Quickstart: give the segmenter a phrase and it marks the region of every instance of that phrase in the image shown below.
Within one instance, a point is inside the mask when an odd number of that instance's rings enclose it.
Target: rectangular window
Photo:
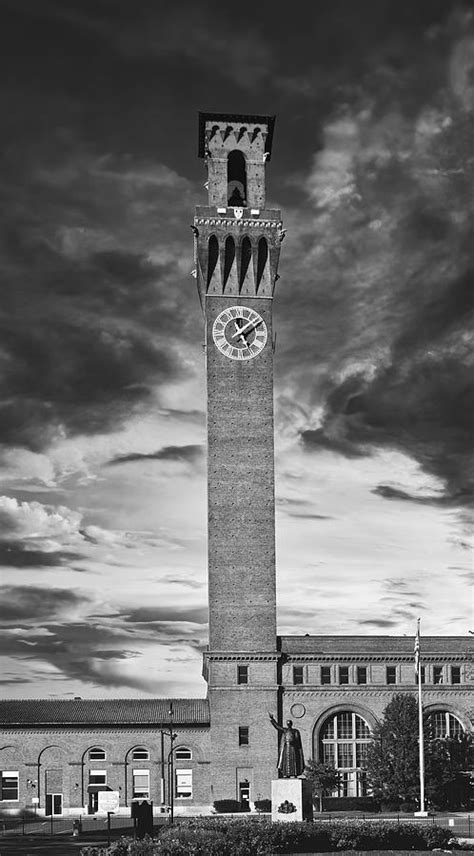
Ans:
[[[358,666],[357,669],[357,683],[358,685],[367,684],[367,667],[363,666]]]
[[[237,683],[240,685],[248,683],[248,665],[238,665],[237,670]]]
[[[105,770],[90,770],[89,775],[89,784],[98,785],[107,785],[107,774]]]
[[[335,766],[335,744],[323,744],[323,759],[322,757],[323,762],[332,766]]]
[[[338,750],[338,768],[351,768],[354,766],[353,751],[353,747],[354,745],[351,741],[346,743],[339,743],[337,748]]]
[[[5,801],[18,801],[19,797],[19,771],[3,771],[1,774],[0,785],[1,789],[0,800]]]
[[[442,684],[443,682],[443,667],[439,666],[433,666],[433,684]]]
[[[451,683],[454,684],[460,684],[461,682],[461,671],[460,667],[456,666],[451,666]]]
[[[331,683],[331,667],[327,666],[322,666],[321,669],[321,684],[323,685],[327,685]]]
[[[425,666],[421,664],[420,669],[421,684],[425,684]],[[418,678],[416,672],[415,673],[415,682],[418,683]]]
[[[337,726],[337,739],[353,738],[353,732],[352,713],[348,712],[343,712],[338,714],[336,720]]]
[[[239,744],[240,746],[249,745],[249,727],[247,726],[240,726],[239,729]]]
[[[293,684],[298,685],[299,685],[303,684],[304,680],[303,667],[301,666],[294,666],[293,669]]]
[[[192,769],[178,769],[176,772],[176,798],[181,799],[192,798]]]
[[[133,798],[145,799],[149,799],[150,793],[150,772],[146,769],[133,769]]]
[[[396,684],[396,667],[394,666],[387,666],[386,669],[386,683],[390,685],[391,684]]]
[[[345,685],[349,684],[349,667],[345,666],[340,666],[339,669],[339,684],[341,685]]]
[[[367,762],[368,748],[369,743],[356,743],[356,767],[360,768],[362,767],[366,767]]]

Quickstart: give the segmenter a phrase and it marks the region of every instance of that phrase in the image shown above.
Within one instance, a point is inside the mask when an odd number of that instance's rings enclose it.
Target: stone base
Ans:
[[[313,819],[312,790],[311,785],[306,779],[296,778],[289,779],[280,779],[272,781],[272,821],[284,822],[299,821],[310,821]]]
[[[430,817],[430,812],[428,811],[418,811],[414,812],[414,817]]]

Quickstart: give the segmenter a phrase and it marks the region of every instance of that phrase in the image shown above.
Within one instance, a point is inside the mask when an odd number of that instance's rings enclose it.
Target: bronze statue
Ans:
[[[278,768],[283,778],[294,778],[299,776],[304,772],[305,765],[300,733],[298,729],[293,728],[292,720],[287,720],[286,727],[279,726],[272,714],[269,715],[272,726],[281,733],[280,749],[278,763]]]

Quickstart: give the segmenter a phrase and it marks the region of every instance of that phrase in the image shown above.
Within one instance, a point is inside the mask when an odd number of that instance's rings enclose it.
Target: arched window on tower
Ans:
[[[263,277],[267,263],[268,257],[268,245],[266,240],[264,237],[260,237],[258,244],[257,269],[257,290]]]
[[[207,282],[207,286],[209,286],[217,264],[219,256],[219,248],[218,241],[215,235],[211,235],[209,239],[208,246],[208,263]]]
[[[368,723],[359,715],[347,709],[327,718],[321,728],[319,738],[319,752],[321,761],[333,765],[339,772],[340,780],[338,790],[335,796],[365,796],[367,792],[365,769],[368,747],[371,742],[371,735]]]
[[[224,269],[224,286],[228,279],[235,257],[235,244],[234,239],[230,236],[228,236],[225,242]]]
[[[241,151],[237,150],[229,151],[227,169],[227,191],[228,205],[236,207],[245,207],[247,203],[247,183],[246,162],[245,157]]]
[[[242,240],[241,251],[241,264],[240,281],[240,285],[242,288],[252,257],[252,248],[250,240],[247,236]]]

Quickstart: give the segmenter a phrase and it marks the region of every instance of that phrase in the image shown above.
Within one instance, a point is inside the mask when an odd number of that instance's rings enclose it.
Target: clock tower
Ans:
[[[207,165],[208,206],[197,206],[194,225],[197,285],[205,320],[206,340],[208,437],[208,519],[209,649],[204,658],[204,673],[208,683],[211,718],[211,771],[212,799],[233,798],[248,800],[269,796],[270,780],[276,776],[276,746],[267,712],[277,710],[277,680],[273,412],[273,351],[272,304],[283,232],[280,211],[265,208],[265,167],[271,156],[274,121],[273,116],[208,113],[199,114],[199,153]]]

